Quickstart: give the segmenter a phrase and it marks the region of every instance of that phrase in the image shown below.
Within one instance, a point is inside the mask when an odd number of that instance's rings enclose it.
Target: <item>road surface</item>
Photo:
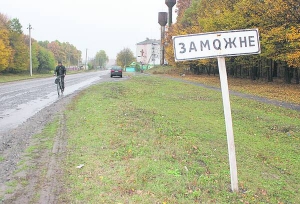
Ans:
[[[58,157],[52,155],[59,154],[65,152],[66,141],[64,131],[59,131],[53,142],[53,150],[42,149],[46,152],[40,152],[40,158],[36,158],[34,162],[37,166],[41,165],[47,167],[47,178],[49,182],[44,183],[37,193],[35,188],[38,182],[40,171],[25,171],[18,174],[15,173],[22,158],[26,160],[24,153],[28,146],[33,146],[40,142],[32,136],[39,134],[47,124],[55,119],[60,121],[58,130],[65,130],[64,112],[67,107],[81,90],[93,84],[111,81],[122,81],[128,78],[110,78],[109,70],[102,71],[92,72],[69,75],[65,76],[65,91],[63,96],[58,97],[55,82],[55,77],[43,79],[36,79],[0,84],[0,203],[31,203],[33,197],[37,194],[41,194],[41,199],[47,199],[51,204],[50,200],[56,199],[56,194],[51,191],[60,189],[55,179],[58,172],[57,167],[59,163]],[[26,187],[21,185],[20,192],[16,189],[14,194],[6,193],[9,188],[6,183],[14,179],[18,180],[20,176],[25,176],[30,183]],[[46,203],[44,201],[38,203]]]
[[[4,84],[0,84],[0,134],[8,131],[12,129],[17,127],[24,122],[29,118],[39,111],[55,102],[56,101],[61,99],[57,94],[56,88],[56,84],[54,84],[55,77],[50,78],[29,80],[9,83]],[[65,76],[65,87],[64,97],[71,94],[96,82],[100,81],[106,75],[108,75],[108,70],[103,71],[93,72],[70,75]]]

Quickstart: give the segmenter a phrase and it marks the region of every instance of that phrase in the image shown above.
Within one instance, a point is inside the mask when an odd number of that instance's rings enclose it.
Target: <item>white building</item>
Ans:
[[[137,62],[140,62],[144,64],[155,65],[159,65],[160,63],[160,55],[161,49],[160,42],[159,40],[151,39],[147,38],[146,40],[136,44],[136,50]]]

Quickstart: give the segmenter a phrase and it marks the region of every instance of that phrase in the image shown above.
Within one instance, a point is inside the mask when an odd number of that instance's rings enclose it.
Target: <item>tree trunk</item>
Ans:
[[[239,65],[240,69],[240,78],[244,78],[242,76],[242,65]]]
[[[285,70],[284,75],[285,83],[290,84],[291,84],[292,75],[291,72],[291,68],[286,65],[285,66]]]
[[[273,77],[278,77],[278,64],[275,60],[274,62],[273,73]]]
[[[268,82],[272,82],[273,80],[273,76],[272,72],[273,68],[273,60],[270,60],[270,66],[268,66],[267,71],[267,80]]]
[[[299,74],[298,70],[300,69],[296,68],[295,69],[295,74],[296,84],[299,84]]]
[[[251,78],[252,80],[256,80],[257,78],[257,66],[253,66],[252,68],[251,66]]]
[[[230,75],[233,76],[234,76],[234,69],[231,65],[229,72]]]
[[[211,71],[211,66],[210,64],[207,68],[206,66],[207,73],[210,77]]]
[[[237,78],[238,78],[238,65],[235,65],[234,68],[234,77]]]

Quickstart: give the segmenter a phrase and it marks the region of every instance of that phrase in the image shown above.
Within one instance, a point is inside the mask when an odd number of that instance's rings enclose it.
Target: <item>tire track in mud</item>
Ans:
[[[47,172],[44,184],[40,192],[40,198],[38,203],[43,203],[48,204],[57,203],[58,198],[59,200],[60,190],[62,189],[62,185],[60,181],[59,182],[59,177],[63,174],[62,170],[60,166],[64,157],[64,154],[66,151],[67,140],[66,135],[66,118],[65,114],[61,114],[59,118],[59,126],[56,137],[55,138],[51,156],[49,160],[49,163],[47,167]]]
[[[60,179],[63,173],[61,166],[66,150],[67,141],[66,134],[66,117],[63,112],[66,106],[71,100],[74,97],[70,97],[60,101],[49,109],[57,108],[54,113],[46,110],[43,110],[39,118],[51,113],[51,116],[45,118],[48,122],[41,127],[41,129],[34,130],[36,134],[40,133],[46,124],[55,121],[55,118],[58,118],[58,125],[56,134],[53,139],[33,138],[27,138],[28,140],[24,148],[20,149],[19,151],[20,156],[14,160],[15,167],[12,170],[9,177],[6,182],[0,183],[1,191],[0,204],[3,203],[46,203],[48,204],[57,203],[63,185]],[[27,147],[36,147],[34,146],[41,147],[31,156],[26,156],[26,153],[21,154],[25,149]],[[52,149],[41,148],[44,141],[50,141],[53,145]],[[10,187],[7,182],[17,183],[12,193],[6,193],[9,191]],[[22,166],[17,165],[21,160],[22,157],[23,166],[28,167],[22,170]],[[7,154],[11,153],[9,148]]]

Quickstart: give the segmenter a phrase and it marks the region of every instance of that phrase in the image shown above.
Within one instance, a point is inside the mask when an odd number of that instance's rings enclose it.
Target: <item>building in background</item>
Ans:
[[[108,67],[112,67],[110,66],[116,65],[116,60],[114,59],[109,59],[109,60],[106,65]]]
[[[160,63],[160,55],[161,49],[160,42],[159,40],[151,39],[148,38],[144,41],[140,42],[136,44],[136,54],[137,58],[136,60],[144,65],[159,65]]]

